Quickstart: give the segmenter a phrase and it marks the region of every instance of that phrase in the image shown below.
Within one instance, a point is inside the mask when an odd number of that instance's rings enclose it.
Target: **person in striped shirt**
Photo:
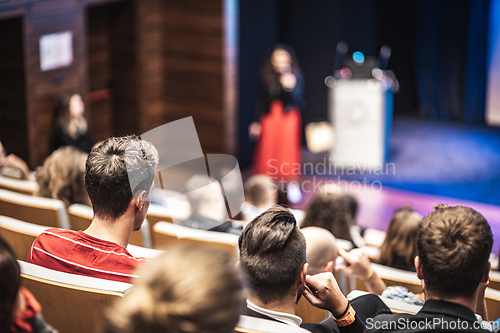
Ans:
[[[124,282],[130,282],[136,268],[147,259],[133,257],[126,249],[132,232],[141,228],[150,204],[151,193],[154,184],[155,168],[158,163],[158,152],[152,144],[135,136],[109,138],[91,152],[87,158],[85,172],[85,186],[93,207],[94,217],[89,227],[83,231],[48,229],[38,236],[31,248],[28,258],[28,262],[59,271]]]

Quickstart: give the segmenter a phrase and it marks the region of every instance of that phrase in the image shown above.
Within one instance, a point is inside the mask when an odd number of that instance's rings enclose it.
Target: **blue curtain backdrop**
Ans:
[[[485,124],[484,113],[485,108],[489,17],[490,0],[423,0],[419,2],[417,29],[417,50],[416,63],[418,94],[421,115],[427,119],[463,122],[467,124]]]

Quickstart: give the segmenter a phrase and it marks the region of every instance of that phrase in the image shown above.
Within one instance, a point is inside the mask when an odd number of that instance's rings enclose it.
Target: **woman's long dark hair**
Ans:
[[[9,332],[12,321],[14,308],[20,288],[21,279],[20,274],[20,268],[14,252],[0,235],[0,332]]]
[[[283,50],[289,53],[291,57],[291,71],[296,77],[299,76],[300,70],[296,54],[293,48],[285,44],[277,44],[270,50],[266,56],[265,60],[260,70],[260,78],[263,84],[268,87],[273,85],[279,83],[280,79],[280,74],[275,71],[271,61],[274,51],[279,50]]]

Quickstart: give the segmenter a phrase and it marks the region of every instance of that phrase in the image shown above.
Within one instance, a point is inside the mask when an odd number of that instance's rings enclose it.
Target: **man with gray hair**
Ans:
[[[59,271],[124,282],[129,282],[134,275],[135,268],[146,259],[134,258],[126,249],[133,231],[140,229],[149,207],[155,174],[155,168],[158,163],[158,152],[152,144],[135,136],[109,138],[91,152],[86,160],[85,186],[93,207],[94,217],[89,227],[84,231],[75,231],[56,229],[48,229],[38,236],[33,244],[28,257],[28,262]]]

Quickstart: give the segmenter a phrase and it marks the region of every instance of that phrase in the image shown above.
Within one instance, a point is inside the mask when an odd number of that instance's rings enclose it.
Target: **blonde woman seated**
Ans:
[[[104,328],[104,333],[154,333],[161,332],[184,333],[192,332],[203,333],[229,333],[233,331],[238,321],[244,302],[241,282],[238,276],[231,256],[228,252],[204,246],[192,246],[182,245],[168,248],[167,252],[141,267],[138,272],[139,277],[133,281],[134,287],[128,293],[109,308],[105,315]]]
[[[417,254],[416,241],[418,230],[422,217],[410,207],[405,206],[398,209],[393,216],[386,232],[386,237],[380,249],[379,263],[387,266],[410,271],[415,271],[414,259]]]
[[[39,190],[36,195],[40,196],[62,200],[67,207],[75,203],[90,205],[90,201],[84,186],[84,173],[87,154],[83,153],[74,147],[69,146],[60,148],[51,154],[45,161],[41,172],[38,177]]]

